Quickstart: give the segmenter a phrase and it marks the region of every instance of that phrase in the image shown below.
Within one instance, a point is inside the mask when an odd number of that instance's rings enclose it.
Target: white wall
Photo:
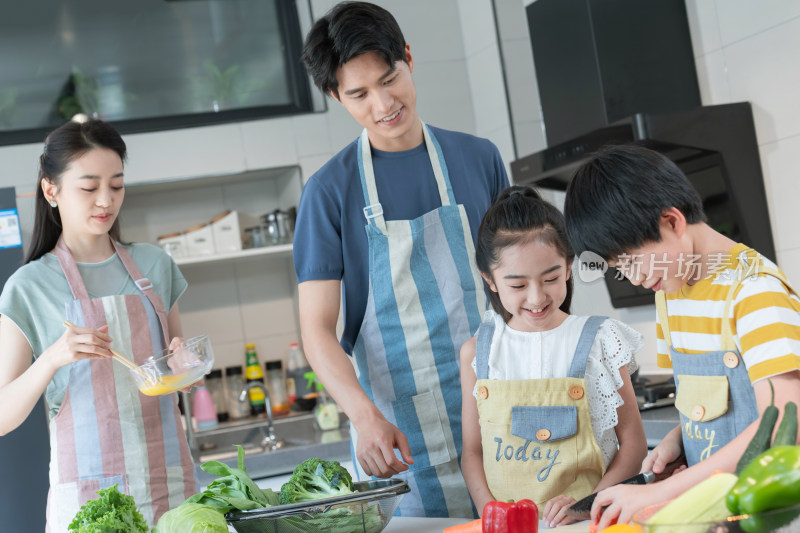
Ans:
[[[800,233],[795,230],[798,223],[797,205],[800,200],[800,181],[796,178],[800,163],[800,100],[797,89],[800,82],[800,4],[795,0],[685,0],[703,105],[750,101],[753,108],[772,229],[779,265],[796,285],[800,283]],[[495,0],[499,10],[500,33],[508,76],[510,100],[519,157],[540,150],[547,145],[539,133],[543,128],[541,114],[535,115],[535,105],[526,99],[526,95],[534,95],[529,83],[535,76],[530,48],[522,51],[524,41],[529,42],[524,8],[532,0]],[[577,284],[574,311],[581,314],[602,314],[618,318],[632,325],[646,336],[648,343],[638,359],[645,371],[657,371],[655,360],[655,311],[653,305],[617,310],[611,308],[604,284],[598,282],[591,284]],[[557,204],[563,203],[563,195],[552,195]]]
[[[491,0],[409,0],[399,1],[379,0],[378,4],[390,10],[398,21],[411,48],[415,67],[413,75],[418,93],[418,111],[423,120],[439,127],[471,133],[489,138],[497,144],[505,161],[510,162],[514,157]],[[328,98],[327,111],[299,116],[125,136],[129,152],[125,181],[130,184],[162,179],[234,173],[246,170],[299,164],[303,181],[360,133],[360,128],[340,105]],[[250,267],[191,268],[184,271],[191,286],[180,304],[186,334],[208,333],[214,343],[218,366],[241,363],[243,359],[243,338],[256,341],[261,361],[285,357],[289,342],[299,339],[299,333],[287,318],[286,301],[292,301],[294,279],[283,272],[288,262],[272,261],[278,271],[261,279],[261,283],[273,283],[271,287],[262,287],[257,292],[267,293],[242,321],[243,327],[234,327],[230,321],[238,315],[229,305],[215,309],[204,295],[252,294],[259,282],[259,274]],[[0,186],[15,186],[20,194],[34,190],[41,143],[0,148]],[[19,198],[24,242],[29,242],[33,216],[33,198]],[[330,0],[310,0],[311,13],[318,18],[337,2]],[[259,328],[259,324],[285,324],[285,331],[279,333],[272,327]]]

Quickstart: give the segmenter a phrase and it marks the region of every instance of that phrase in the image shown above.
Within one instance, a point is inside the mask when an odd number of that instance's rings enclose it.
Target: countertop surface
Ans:
[[[442,533],[444,528],[460,524],[467,522],[467,520],[451,518],[423,518],[401,517],[393,517],[386,528],[382,531],[386,533]],[[551,529],[546,527],[540,522],[539,527],[539,531],[552,531],[555,533],[588,533],[589,529],[589,521],[578,523]]]

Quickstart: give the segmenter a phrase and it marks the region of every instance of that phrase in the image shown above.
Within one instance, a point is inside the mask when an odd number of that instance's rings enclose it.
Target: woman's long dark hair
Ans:
[[[62,175],[72,161],[94,148],[104,148],[112,150],[118,154],[123,163],[126,159],[126,145],[117,131],[108,123],[93,119],[82,123],[74,122],[66,123],[49,134],[45,140],[43,152],[40,158],[40,166],[36,189],[35,214],[32,240],[25,263],[36,260],[54,248],[62,232],[61,220],[58,206],[53,208],[45,198],[42,187],[42,180],[48,180],[59,186]],[[117,218],[109,231],[109,235],[116,241],[120,240],[119,220]]]
[[[502,250],[508,247],[535,239],[553,246],[566,261],[567,265],[571,264],[575,255],[566,235],[564,216],[558,209],[541,198],[538,192],[533,188],[515,185],[504,190],[490,207],[484,217],[479,228],[476,250],[476,263],[480,272],[491,278],[492,269],[498,264]],[[497,293],[489,289],[489,296],[492,308],[508,322],[512,314],[504,308]],[[572,275],[567,280],[567,294],[559,309],[569,314],[573,290]]]

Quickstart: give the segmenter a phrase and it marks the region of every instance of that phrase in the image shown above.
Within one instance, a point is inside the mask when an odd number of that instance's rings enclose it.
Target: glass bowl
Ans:
[[[785,508],[767,511],[751,515],[742,515],[730,516],[723,520],[713,522],[648,525],[646,521],[656,512],[662,508],[667,502],[647,508],[634,516],[632,523],[637,532],[642,533],[795,533],[800,532],[800,504]]]
[[[141,393],[150,396],[157,396],[171,393],[189,386],[199,380],[212,369],[214,361],[213,351],[208,336],[202,335],[185,340],[174,350],[164,350],[150,357],[142,364],[130,370]]]

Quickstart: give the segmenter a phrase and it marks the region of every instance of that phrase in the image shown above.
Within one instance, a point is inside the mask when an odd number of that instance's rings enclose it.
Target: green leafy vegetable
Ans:
[[[143,517],[138,511],[133,497],[119,492],[116,485],[98,491],[99,498],[88,501],[83,505],[69,526],[68,531],[78,533],[147,533],[149,528]]]
[[[200,466],[208,473],[219,477],[210,484],[205,491],[194,495],[187,499],[185,503],[198,503],[215,509],[223,515],[233,509],[244,510],[263,508],[278,504],[278,495],[269,489],[263,490],[257,486],[247,473],[243,463],[244,457],[244,449],[239,445],[235,445],[238,449],[238,468],[234,468],[218,461],[209,461]]]
[[[347,495],[353,493],[351,474],[336,461],[327,461],[317,458],[311,458],[304,461],[295,468],[289,481],[281,487],[279,500],[282,505],[324,498]]]
[[[162,515],[152,533],[228,533],[228,527],[223,515],[216,509],[196,503],[184,503]]]

